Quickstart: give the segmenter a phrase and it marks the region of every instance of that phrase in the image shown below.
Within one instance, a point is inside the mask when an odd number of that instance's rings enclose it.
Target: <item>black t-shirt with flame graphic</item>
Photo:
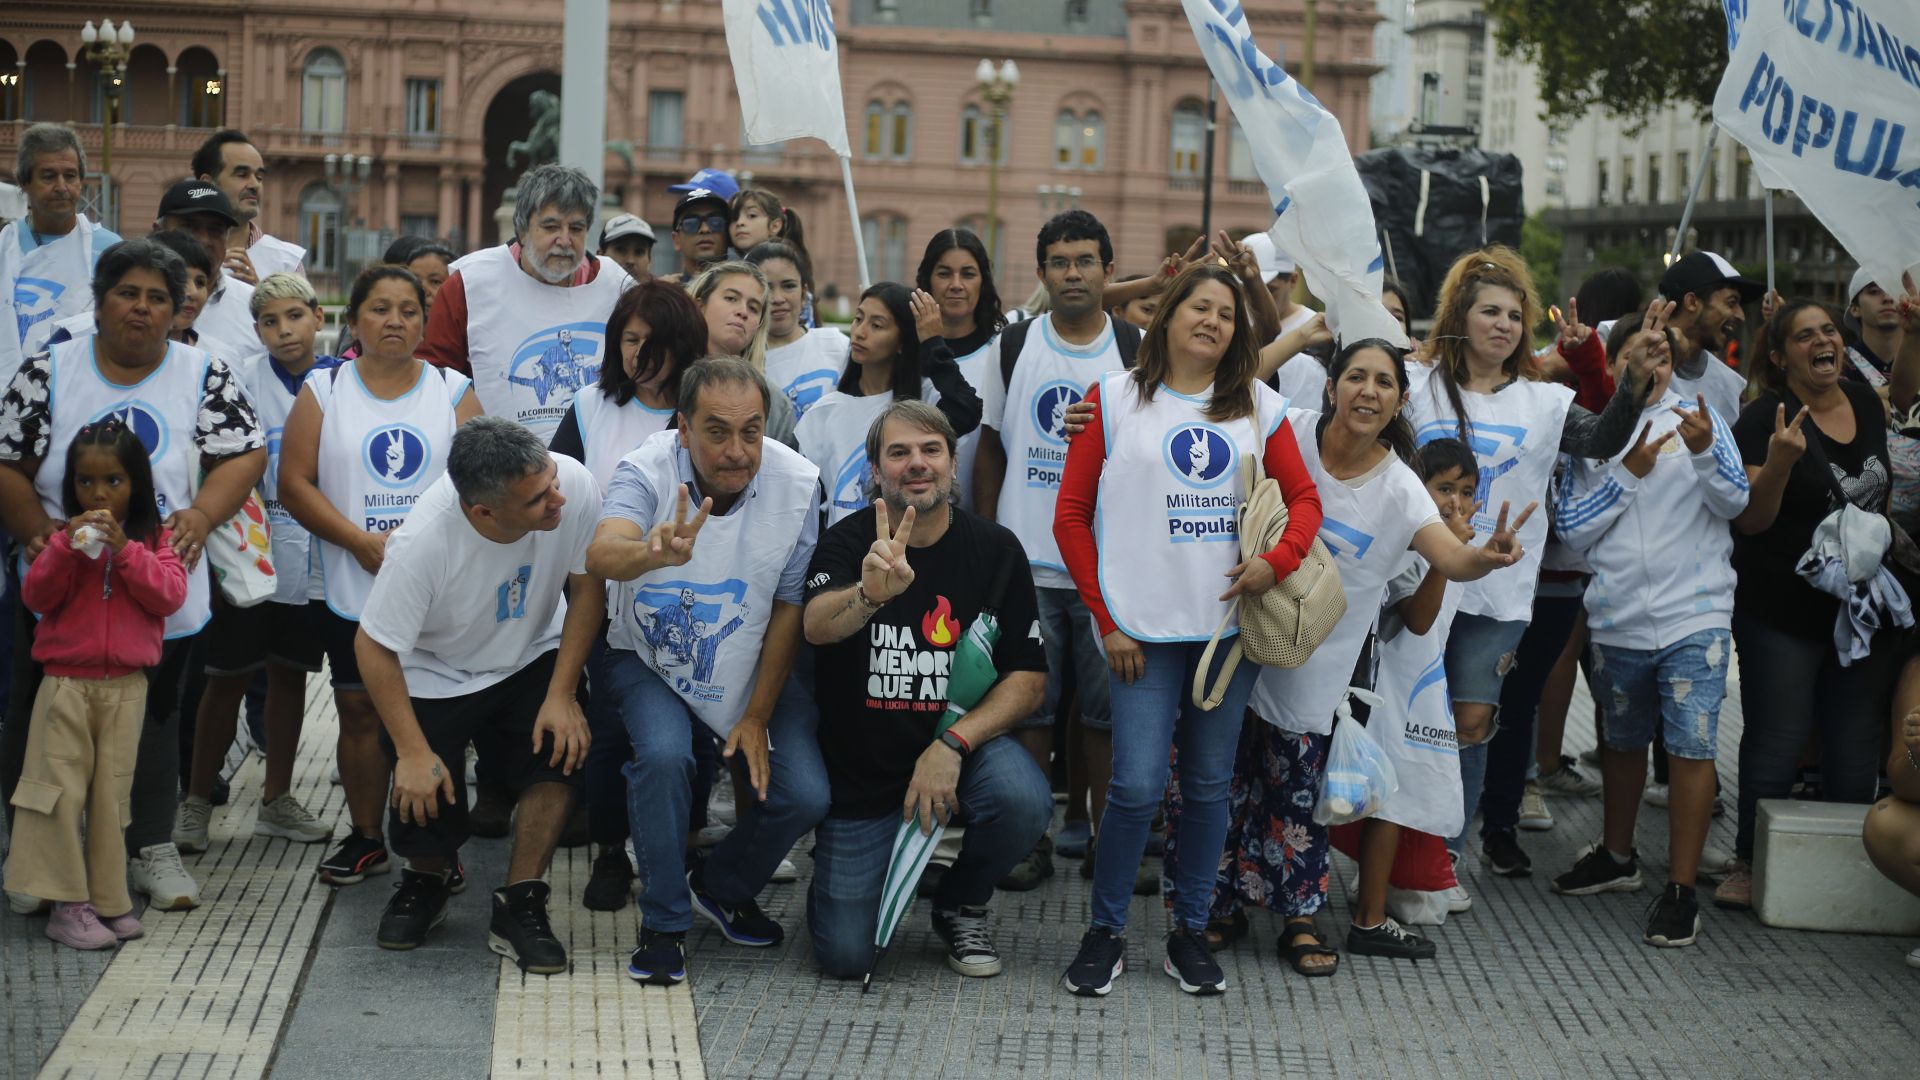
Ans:
[[[916,761],[933,740],[935,727],[947,707],[947,680],[956,645],[988,599],[986,593],[1003,563],[1010,568],[999,614],[1001,633],[993,653],[998,671],[1046,671],[1030,570],[1019,540],[1006,528],[956,508],[948,531],[933,545],[908,549],[915,580],[904,593],[880,609],[862,630],[839,643],[815,649],[815,694],[820,713],[819,740],[830,781],[833,816],[867,818],[899,813]],[[860,565],[875,541],[875,512],[870,506],[844,519],[821,535],[808,572],[807,597],[851,587],[860,580]]]

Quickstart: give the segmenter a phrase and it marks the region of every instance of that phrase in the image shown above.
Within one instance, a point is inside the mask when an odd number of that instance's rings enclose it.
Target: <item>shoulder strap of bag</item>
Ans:
[[[1005,326],[1002,330],[999,343],[1000,357],[1000,372],[1003,383],[1003,390],[1010,390],[1013,373],[1035,318],[1040,318],[1045,316],[1038,316]]]
[[[1203,710],[1212,710],[1222,702],[1233,674],[1245,654],[1237,634],[1232,643],[1211,691],[1207,690],[1206,677],[1227,625],[1237,608],[1237,604],[1225,613],[1205,648],[1195,671],[1191,692],[1192,701]],[[1254,504],[1254,495],[1265,474],[1260,462],[1255,454],[1243,454],[1240,466],[1240,478],[1245,494],[1243,502],[1236,513],[1242,559],[1250,558],[1249,547],[1258,545],[1258,538],[1249,527],[1248,511]]]
[[[1817,469],[1843,507],[1852,504],[1837,478],[1824,452],[1822,437],[1817,428],[1810,432],[1803,425],[1802,429],[1807,445],[1805,456]],[[1798,413],[1802,405],[1790,392],[1782,395],[1783,401],[1787,406],[1789,420]]]
[[[1135,365],[1135,359],[1143,337],[1142,331],[1132,323],[1120,320],[1112,320],[1118,350],[1124,369],[1132,369]]]

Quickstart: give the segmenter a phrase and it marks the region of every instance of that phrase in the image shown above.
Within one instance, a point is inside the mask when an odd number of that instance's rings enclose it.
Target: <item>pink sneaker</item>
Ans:
[[[141,938],[144,933],[143,926],[130,910],[128,913],[114,917],[98,916],[100,923],[111,931],[120,942]]]
[[[113,948],[119,943],[114,931],[102,924],[90,903],[59,902],[55,907],[44,933],[49,939],[79,950],[97,950]]]

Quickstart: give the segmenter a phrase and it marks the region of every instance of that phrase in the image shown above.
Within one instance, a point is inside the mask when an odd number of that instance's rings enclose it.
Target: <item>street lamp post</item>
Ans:
[[[115,108],[125,76],[135,32],[130,22],[124,20],[117,29],[110,19],[103,19],[97,30],[91,20],[86,21],[81,30],[82,48],[80,57],[97,66],[99,77],[103,80],[101,221],[118,224],[113,202],[114,193],[111,172],[111,150]]]
[[[983,98],[989,106],[986,136],[989,168],[985,244],[989,253],[996,250],[998,228],[997,207],[1001,141],[1004,120],[1019,78],[1018,68],[1012,59],[1006,59],[997,71],[990,59],[982,58],[975,69],[976,82]]]
[[[352,201],[366,185],[370,177],[373,161],[370,155],[337,154],[329,153],[323,157],[324,177],[329,188],[340,201],[339,218],[336,228],[336,247],[337,255],[335,270],[343,297],[348,292],[346,231]]]

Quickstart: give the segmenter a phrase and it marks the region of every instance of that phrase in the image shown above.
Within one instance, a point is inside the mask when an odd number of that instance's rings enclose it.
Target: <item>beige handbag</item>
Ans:
[[[1206,649],[1195,673],[1192,695],[1195,705],[1212,710],[1222,702],[1229,682],[1243,655],[1264,666],[1288,668],[1300,666],[1329,635],[1346,610],[1346,598],[1332,555],[1317,536],[1298,568],[1261,596],[1243,595],[1237,601],[1240,631],[1222,665],[1211,694],[1206,693],[1205,678],[1232,612],[1223,618]],[[1278,482],[1264,473],[1258,457],[1243,454],[1240,478],[1248,496],[1238,512],[1241,560],[1248,560],[1272,550],[1287,526],[1288,512]]]

